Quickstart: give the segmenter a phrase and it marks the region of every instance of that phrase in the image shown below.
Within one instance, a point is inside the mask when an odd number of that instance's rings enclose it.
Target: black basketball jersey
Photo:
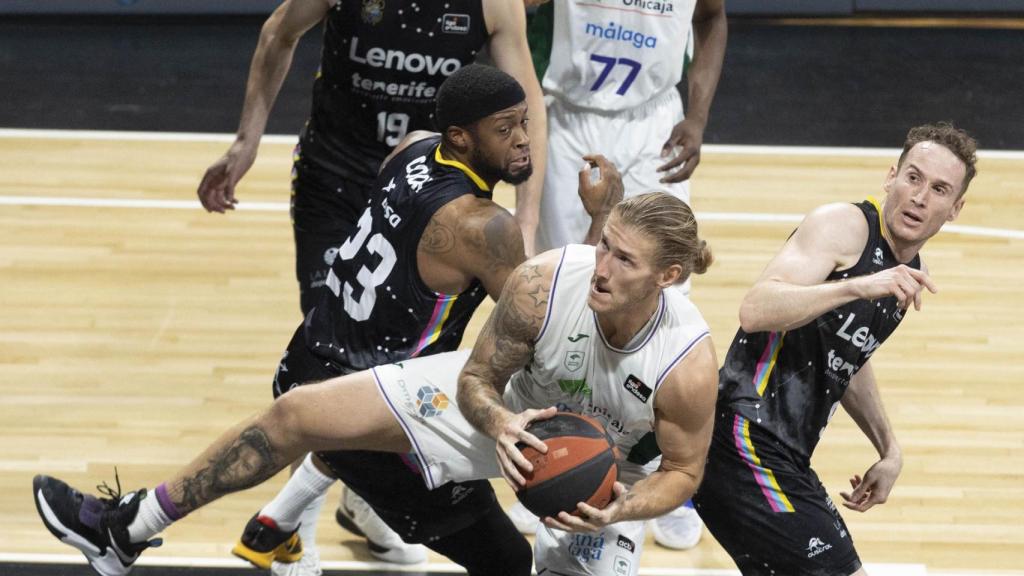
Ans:
[[[328,252],[330,269],[317,306],[308,314],[305,323],[305,343],[317,354],[336,362],[342,371],[357,371],[418,356],[458,349],[467,321],[488,293],[477,279],[460,294],[440,294],[429,289],[420,277],[417,262],[417,250],[422,233],[436,211],[456,198],[468,194],[490,199],[491,190],[472,170],[460,163],[443,159],[439,151],[439,135],[414,143],[393,158],[379,176],[368,205],[359,219],[356,230],[337,250]]]
[[[342,177],[366,186],[371,185],[385,156],[412,130],[437,130],[433,118],[437,90],[446,78],[463,66],[472,63],[488,38],[481,0],[410,1],[406,0],[340,0],[328,13],[324,22],[321,62],[314,84],[311,116],[300,136],[301,155],[304,159]]]
[[[719,404],[726,404],[739,414],[772,434],[785,445],[809,459],[823,431],[854,375],[901,322],[905,311],[898,308],[895,295],[877,300],[854,300],[820,316],[806,325],[791,331],[747,333],[740,329],[735,336],[720,372]],[[862,210],[869,226],[868,240],[859,261],[851,268],[831,273],[826,280],[832,281],[872,274],[899,265],[885,238],[880,209],[873,198],[855,205]],[[920,258],[916,255],[908,266],[919,270]]]

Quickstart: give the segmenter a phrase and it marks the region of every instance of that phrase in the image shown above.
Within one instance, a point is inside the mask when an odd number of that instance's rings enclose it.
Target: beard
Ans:
[[[528,180],[531,176],[533,172],[532,160],[525,168],[518,172],[514,173],[504,167],[495,165],[487,158],[482,153],[475,141],[475,145],[471,155],[472,168],[476,173],[487,181],[496,180],[501,180],[513,185],[518,185]]]
[[[531,177],[533,170],[532,161],[523,169],[517,173],[513,173],[507,170],[501,170],[501,179],[511,185],[517,185],[526,181]]]

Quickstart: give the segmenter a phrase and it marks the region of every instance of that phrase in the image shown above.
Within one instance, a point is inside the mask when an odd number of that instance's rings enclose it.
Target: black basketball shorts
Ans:
[[[427,543],[470,527],[500,506],[489,481],[449,482],[433,490],[428,490],[416,465],[406,455],[384,452],[362,451],[318,452],[320,457],[344,483],[367,501],[384,521],[408,543]],[[324,381],[347,373],[344,367],[328,359],[315,355],[305,344],[302,325],[294,335],[276,370],[273,386],[274,398],[296,386]],[[337,406],[338,418],[359,407]]]
[[[807,461],[760,428],[732,411],[718,407],[714,432],[702,483],[693,499],[697,511],[712,534],[730,555],[744,576],[847,576],[860,568],[861,563],[848,530],[833,502]]]

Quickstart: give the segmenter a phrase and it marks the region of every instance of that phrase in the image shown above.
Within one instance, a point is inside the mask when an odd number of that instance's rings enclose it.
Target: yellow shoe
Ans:
[[[286,532],[279,529],[273,519],[257,514],[248,522],[239,541],[232,549],[233,554],[261,569],[270,569],[273,562],[292,563],[302,559],[303,550],[300,538],[296,531]]]

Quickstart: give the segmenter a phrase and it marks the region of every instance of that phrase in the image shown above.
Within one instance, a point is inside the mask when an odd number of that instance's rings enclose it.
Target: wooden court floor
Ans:
[[[228,147],[224,141],[49,137],[4,134],[0,139],[0,498],[0,554],[70,554],[43,529],[30,500],[30,477],[43,471],[85,488],[113,478],[115,465],[126,488],[155,485],[226,427],[267,404],[277,359],[300,319],[293,270],[293,246],[287,212],[290,143],[270,142],[239,190],[240,210],[227,216],[209,215],[192,203],[200,173]],[[844,513],[865,562],[923,564],[930,571],[1015,571],[1024,567],[1024,399],[1024,309],[1020,295],[1024,280],[1023,155],[984,155],[959,224],[970,228],[939,234],[923,252],[941,292],[930,296],[873,358],[884,400],[905,453],[905,469],[888,503],[865,514]],[[736,309],[744,292],[795,225],[793,218],[826,201],[855,201],[880,192],[882,179],[897,153],[823,153],[812,151],[708,148],[693,183],[695,207],[717,260],[707,274],[695,280],[693,297],[708,319],[721,359],[738,325]],[[224,499],[169,530],[159,557],[224,558],[245,521],[284,482],[281,476],[259,488]],[[875,461],[871,446],[841,410],[824,436],[813,463],[833,497]],[[694,551],[672,553],[648,541],[643,565],[649,570],[732,568],[729,559],[708,534]],[[333,495],[321,522],[320,550],[324,560],[370,560],[362,545],[331,521]],[[490,303],[481,308],[465,345],[470,344]],[[509,206],[512,192],[501,188],[498,200]],[[514,498],[504,486],[497,487],[504,501]]]

